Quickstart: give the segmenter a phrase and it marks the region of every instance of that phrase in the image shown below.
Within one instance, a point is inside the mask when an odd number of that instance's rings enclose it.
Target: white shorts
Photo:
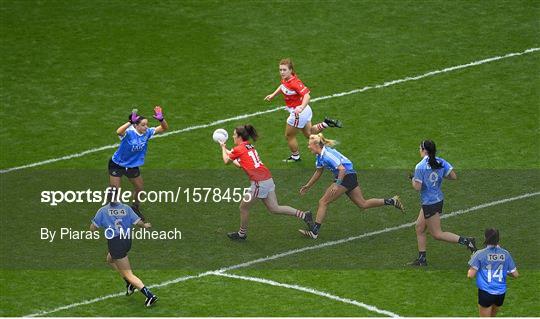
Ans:
[[[287,120],[287,124],[300,129],[304,128],[307,123],[311,121],[313,113],[311,108],[308,104],[299,115],[295,115],[294,108],[287,108],[287,110],[290,114]]]
[[[250,191],[252,198],[260,198],[262,199],[267,198],[269,193],[275,191],[275,186],[274,182],[272,178],[266,180],[257,182],[255,181],[251,181],[251,186]]]

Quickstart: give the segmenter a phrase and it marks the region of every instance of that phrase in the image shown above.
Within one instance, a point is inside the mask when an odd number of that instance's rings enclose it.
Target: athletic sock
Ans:
[[[291,154],[291,158],[296,160],[300,158],[300,154],[297,150],[297,152],[292,152]]]
[[[296,210],[296,217],[303,220],[305,217],[305,212],[298,210]]]
[[[240,227],[239,231],[238,232],[239,236],[241,237],[245,237],[247,234],[247,229]]]
[[[423,261],[427,260],[426,259],[426,251],[419,251],[419,255],[418,260]]]
[[[314,126],[319,130],[321,131],[324,130],[324,129],[329,127],[327,123],[323,122],[319,123]]]
[[[470,240],[466,237],[464,237],[460,236],[458,242],[459,244],[464,245],[468,245],[469,241]]]
[[[148,288],[144,287],[140,290],[143,295],[144,295],[148,298],[152,298],[154,296],[150,291]]]
[[[321,224],[319,223],[315,223],[315,225],[313,227],[312,231],[314,234],[318,234],[319,231],[321,227]]]
[[[392,205],[392,207],[395,203],[395,202],[393,198],[387,198],[389,199],[384,199],[384,205]]]

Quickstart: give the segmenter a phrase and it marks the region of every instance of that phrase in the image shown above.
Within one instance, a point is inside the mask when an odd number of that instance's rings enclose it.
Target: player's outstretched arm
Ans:
[[[153,117],[160,122],[160,125],[156,127],[155,128],[155,134],[159,134],[164,132],[169,129],[167,128],[169,127],[167,122],[164,118],[163,112],[161,106],[155,106],[154,109],[154,113]]]
[[[269,101],[271,101],[280,91],[280,86],[278,86],[276,90],[271,94],[266,96],[264,100]]]
[[[310,179],[305,185],[300,188],[300,194],[302,195],[306,194],[313,185],[318,181],[322,174],[324,170],[324,168],[317,168],[317,169],[313,175]]]

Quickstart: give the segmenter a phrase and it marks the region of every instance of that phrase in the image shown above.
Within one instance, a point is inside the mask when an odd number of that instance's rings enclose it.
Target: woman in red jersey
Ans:
[[[300,130],[307,139],[312,134],[317,134],[329,127],[342,127],[341,121],[332,119],[325,117],[324,121],[313,126],[311,125],[312,111],[309,105],[310,97],[310,91],[296,75],[292,61],[289,59],[282,59],[279,64],[279,70],[281,78],[281,85],[271,94],[265,97],[265,101],[271,101],[278,93],[283,93],[287,109],[290,114],[286,122],[285,134],[291,154],[288,158],[283,161],[288,162],[295,162],[300,161],[300,155],[296,135]]]
[[[312,215],[309,211],[305,212],[288,206],[279,206],[275,191],[275,185],[270,172],[266,166],[262,163],[258,154],[254,146],[250,143],[250,139],[255,141],[258,136],[255,128],[251,125],[245,125],[234,128],[233,136],[233,140],[236,146],[232,150],[228,150],[225,143],[221,143],[222,153],[224,163],[228,164],[232,162],[237,166],[242,168],[246,172],[251,183],[251,190],[248,196],[244,197],[240,204],[240,214],[241,222],[239,231],[228,233],[227,236],[234,240],[245,240],[247,237],[247,231],[249,215],[249,210],[258,198],[262,200],[269,212],[277,214],[282,214],[294,216],[305,221],[308,226],[313,226]]]

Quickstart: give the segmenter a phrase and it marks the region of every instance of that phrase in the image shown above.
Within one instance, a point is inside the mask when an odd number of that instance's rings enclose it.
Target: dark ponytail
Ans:
[[[493,228],[489,228],[485,230],[485,239],[484,243],[486,246],[489,245],[497,245],[499,242],[499,232],[497,229]]]
[[[253,126],[248,124],[248,125],[239,126],[235,128],[236,134],[241,137],[243,141],[247,141],[250,137],[253,141],[257,141],[258,135],[254,127]]]
[[[442,164],[438,161],[436,159],[436,147],[435,143],[431,140],[423,140],[421,144],[421,149],[426,151],[428,156],[428,162],[431,168],[433,169],[437,169],[442,168]]]

